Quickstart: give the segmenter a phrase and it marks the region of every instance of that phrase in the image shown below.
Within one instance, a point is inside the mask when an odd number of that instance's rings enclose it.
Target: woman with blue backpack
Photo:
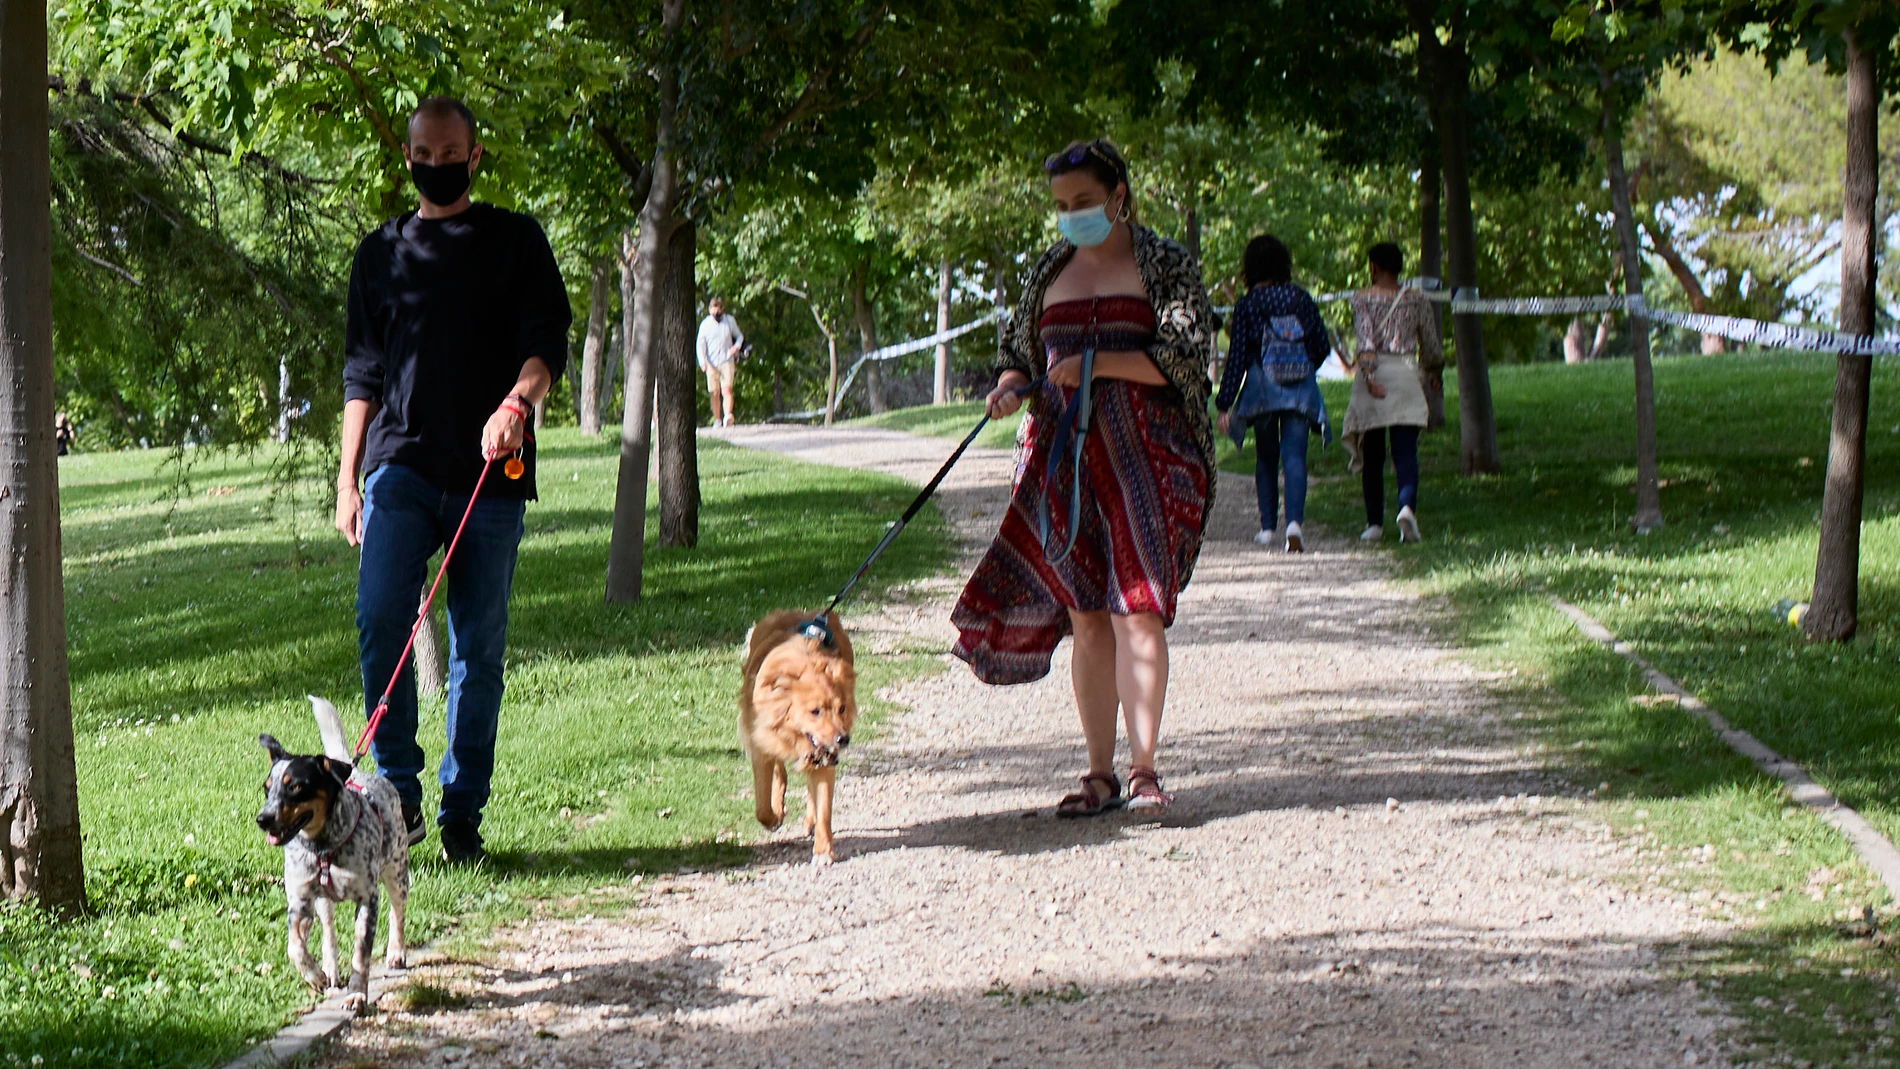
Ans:
[[[1248,427],[1254,429],[1256,449],[1256,489],[1261,528],[1253,540],[1263,547],[1274,542],[1279,512],[1279,484],[1282,473],[1285,481],[1285,551],[1303,552],[1302,526],[1307,488],[1308,433],[1319,433],[1324,446],[1332,436],[1315,372],[1331,352],[1330,340],[1315,302],[1305,290],[1291,283],[1291,252],[1273,235],[1260,235],[1250,240],[1243,257],[1243,277],[1248,290],[1236,304],[1228,325],[1230,347],[1216,403],[1219,430],[1243,448]]]

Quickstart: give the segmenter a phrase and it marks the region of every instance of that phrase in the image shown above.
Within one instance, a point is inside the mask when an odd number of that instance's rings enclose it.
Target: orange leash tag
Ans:
[[[504,464],[503,470],[506,477],[512,480],[519,480],[525,473],[525,465],[518,455],[509,458]]]

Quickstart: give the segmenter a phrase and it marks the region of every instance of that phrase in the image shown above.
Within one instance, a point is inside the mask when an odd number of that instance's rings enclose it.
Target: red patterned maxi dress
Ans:
[[[1067,542],[1071,486],[1077,477],[1069,448],[1057,440],[1059,420],[1074,391],[1043,383],[1031,398],[1019,436],[1013,495],[998,536],[972,576],[951,615],[960,637],[953,650],[987,684],[1031,682],[1048,674],[1054,648],[1072,630],[1068,610],[1158,614],[1169,626],[1199,550],[1209,496],[1209,469],[1188,408],[1176,387],[1097,377],[1093,390],[1093,413],[1083,450],[1080,520],[1073,552],[1057,562],[1049,557]],[[1156,335],[1155,311],[1145,296],[1112,296],[1059,302],[1045,307],[1036,326],[1047,366],[1090,347],[1100,351],[1150,351]],[[1049,552],[1043,546],[1038,516],[1046,495],[1049,513]]]

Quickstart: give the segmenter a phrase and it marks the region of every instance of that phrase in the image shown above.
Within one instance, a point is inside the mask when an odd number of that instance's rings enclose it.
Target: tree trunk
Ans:
[[[1633,363],[1637,463],[1635,511],[1629,522],[1637,534],[1645,534],[1663,526],[1659,495],[1654,394],[1647,319],[1631,311],[1628,316]],[[1643,293],[1642,261],[1630,193],[1630,183],[1623,156],[1617,90],[1608,67],[1599,67],[1599,89],[1602,96],[1601,128],[1616,232],[1621,256],[1626,295],[1641,297]]]
[[[993,307],[996,313],[995,327],[996,339],[996,353],[989,363],[994,366],[1006,344],[1008,323],[1007,317],[1008,305],[1005,291],[1004,254],[998,248],[993,256]]]
[[[852,274],[850,287],[854,314],[860,335],[861,353],[870,353],[879,347],[873,309],[867,293],[868,258],[859,260]],[[883,394],[879,361],[867,361],[864,367],[870,410],[874,413],[886,412],[889,407]]]
[[[1453,291],[1476,286],[1476,253],[1469,175],[1468,126],[1469,98],[1469,60],[1459,28],[1453,25],[1450,44],[1441,43],[1432,16],[1435,5],[1429,0],[1406,0],[1407,11],[1418,38],[1420,77],[1424,83],[1432,123],[1438,134],[1444,191],[1450,285]],[[1480,318],[1477,314],[1454,314],[1453,329],[1460,397],[1461,427],[1461,472],[1468,476],[1500,473],[1501,465]]]
[[[1441,220],[1442,178],[1439,152],[1435,144],[1426,145],[1422,153],[1419,184],[1420,247],[1419,275],[1437,280],[1442,268]],[[1427,430],[1442,429],[1446,424],[1444,406],[1443,369],[1427,376],[1425,392],[1428,406]],[[1434,317],[1441,339],[1443,334],[1443,308],[1434,304]]]
[[[697,544],[700,495],[696,455],[697,407],[696,359],[694,354],[696,287],[696,226],[692,221],[678,220],[666,251],[670,261],[666,273],[662,329],[656,352],[659,460],[660,545],[689,548]]]
[[[826,337],[828,360],[828,371],[826,401],[824,424],[830,427],[834,422],[838,402],[839,366],[836,337],[832,332],[826,331]]]
[[[680,97],[679,70],[672,46],[680,30],[684,0],[662,0],[663,59],[660,68],[654,159],[651,181],[642,211],[635,254],[622,259],[636,272],[632,299],[626,306],[627,359],[620,453],[613,521],[604,595],[609,603],[637,602],[642,591],[648,465],[650,461],[654,359],[660,334],[662,290],[678,192],[678,178],[674,152],[674,128]]]
[[[1606,311],[1600,314],[1595,330],[1591,347],[1586,358],[1587,362],[1601,359],[1606,351],[1610,333],[1613,325],[1613,318],[1611,313]]]
[[[603,378],[599,395],[603,422],[613,403],[613,394],[621,372],[625,365],[628,351],[625,341],[627,334],[623,323],[615,323],[610,329],[605,353],[603,359]],[[633,274],[631,269],[623,268],[620,272],[620,288],[624,302],[623,307],[623,321],[631,304]]]
[[[414,652],[416,682],[419,693],[425,696],[434,697],[444,694],[446,679],[446,663],[435,619],[435,612],[431,611],[429,617],[417,631]],[[419,610],[426,605],[428,591],[426,585],[419,600]],[[425,574],[433,574],[434,567],[425,570]]]
[[[1829,458],[1821,515],[1814,587],[1810,608],[1802,622],[1807,636],[1814,641],[1845,641],[1856,635],[1859,555],[1862,516],[1865,443],[1870,394],[1871,355],[1841,354],[1837,358]],[[1878,157],[1877,129],[1880,94],[1876,78],[1877,50],[1863,48],[1853,26],[1845,30],[1847,118],[1841,263],[1840,331],[1847,334],[1872,335],[1876,324]]]
[[[1196,205],[1190,205],[1183,210],[1184,224],[1184,236],[1186,249],[1197,265],[1201,264],[1201,246],[1202,228]]]
[[[948,330],[950,326],[952,278],[950,260],[946,256],[940,260],[937,298],[937,329],[940,333]],[[936,345],[933,390],[933,403],[939,405],[946,404],[949,400],[950,344],[946,341]]]
[[[580,430],[584,435],[597,436],[600,431],[600,393],[603,359],[608,323],[609,287],[609,259],[603,256],[595,259],[590,294],[590,304],[580,367],[580,382],[578,412]]]
[[[1698,314],[1709,314],[1709,302],[1706,291],[1692,268],[1676,248],[1667,232],[1650,221],[1645,221],[1644,227],[1657,251],[1685,293],[1692,311]],[[1700,350],[1703,355],[1715,355],[1726,351],[1726,340],[1721,334],[1700,334]]]
[[[286,357],[280,356],[278,371],[278,395],[277,399],[278,419],[274,435],[275,440],[281,443],[288,443],[290,435],[290,425],[294,415],[291,393],[291,376]]]
[[[1570,320],[1562,340],[1563,356],[1566,365],[1575,365],[1584,362],[1587,351],[1585,347],[1585,330],[1580,316],[1573,316]]]
[[[81,913],[86,906],[67,658],[56,459],[51,300],[51,232],[47,89],[47,5],[39,0],[0,0],[0,496],[8,499],[0,511],[0,725],[0,894],[67,914]]]

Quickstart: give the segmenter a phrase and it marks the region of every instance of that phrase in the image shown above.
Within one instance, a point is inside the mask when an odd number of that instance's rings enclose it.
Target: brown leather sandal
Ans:
[[[1096,816],[1113,809],[1120,809],[1124,804],[1121,782],[1111,773],[1090,773],[1081,777],[1082,790],[1064,796],[1058,803],[1054,814],[1059,818],[1070,818]],[[1098,794],[1092,785],[1098,783],[1107,788],[1107,795]]]
[[[1174,801],[1174,796],[1161,790],[1158,776],[1152,768],[1140,766],[1130,766],[1129,795],[1125,805],[1130,809],[1148,809],[1165,808]]]

